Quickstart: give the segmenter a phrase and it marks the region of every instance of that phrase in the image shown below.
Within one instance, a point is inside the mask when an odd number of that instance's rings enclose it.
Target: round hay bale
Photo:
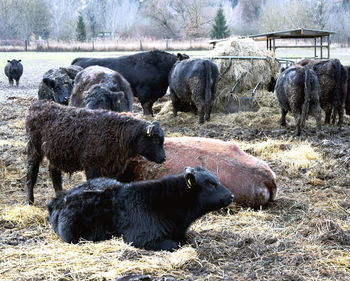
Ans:
[[[258,89],[266,89],[271,80],[272,77],[276,78],[279,70],[279,63],[271,52],[260,49],[254,40],[246,38],[245,39],[231,38],[229,40],[219,43],[215,49],[211,51],[210,56],[238,56],[265,57],[266,59],[248,59],[243,60],[239,59],[216,59],[212,60],[217,64],[220,72],[220,76],[217,89],[216,99],[214,103],[214,111],[227,112],[234,112],[232,110],[237,107],[230,104],[236,100],[232,97],[236,95],[238,101],[242,102],[241,97],[245,97],[241,94],[250,91],[247,97],[251,97],[251,93],[258,83],[260,83]],[[251,108],[255,109],[255,105]]]

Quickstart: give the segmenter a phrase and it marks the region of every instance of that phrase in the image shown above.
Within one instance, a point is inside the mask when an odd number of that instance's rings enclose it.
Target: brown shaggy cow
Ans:
[[[320,93],[320,103],[321,107],[325,112],[325,123],[329,125],[332,114],[332,124],[335,124],[337,114],[338,116],[338,124],[341,128],[343,122],[344,108],[346,96],[347,72],[338,59],[320,60],[315,60],[305,59],[297,63],[300,65],[308,67],[314,70],[318,76],[320,83],[321,92]]]
[[[49,169],[56,195],[60,193],[62,189],[61,171],[72,173],[76,171],[84,170],[88,179],[102,176],[118,178],[125,170],[128,159],[137,155],[141,155],[152,161],[159,163],[165,162],[165,153],[163,147],[164,133],[157,122],[150,122],[119,114],[115,112],[103,110],[91,110],[84,108],[66,107],[51,101],[41,100],[35,102],[30,106],[25,125],[28,138],[27,151],[27,176],[28,200],[31,205],[34,201],[33,190],[41,161],[45,157],[50,161]]]
[[[120,180],[125,182],[132,181],[150,179],[155,179],[166,175],[181,172],[185,166],[194,166],[199,165],[213,172],[219,179],[235,196],[235,202],[240,205],[255,208],[266,205],[275,199],[277,192],[277,187],[275,181],[275,174],[266,163],[242,151],[235,143],[206,138],[188,137],[179,137],[175,138],[165,138],[164,148],[166,153],[166,160],[163,164],[158,165],[137,157],[132,159]]]
[[[91,109],[106,109],[116,111],[132,111],[133,99],[133,93],[129,83],[120,73],[105,67],[99,66],[90,66],[79,72],[75,78],[74,85],[69,103],[69,105],[79,107],[87,107]]]

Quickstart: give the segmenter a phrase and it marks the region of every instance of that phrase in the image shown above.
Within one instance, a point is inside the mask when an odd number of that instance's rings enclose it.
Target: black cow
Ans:
[[[79,107],[87,107],[91,109],[103,109],[121,112],[122,111],[132,111],[133,103],[133,93],[129,83],[120,73],[105,67],[99,66],[90,66],[79,72],[75,78],[74,85],[70,99],[69,105]]]
[[[199,118],[199,123],[204,123],[204,120],[209,121],[213,102],[215,97],[217,83],[219,72],[215,63],[205,59],[189,59],[181,60],[175,64],[171,70],[169,76],[169,87],[173,108],[173,113],[176,117],[178,111],[192,111],[196,113],[198,112]]]
[[[118,112],[124,112],[131,111],[132,105],[130,107],[128,100],[127,100],[123,91],[114,92],[107,88],[99,84],[97,84],[88,89],[84,94],[84,102],[87,108],[92,109],[101,109],[110,110]]]
[[[62,67],[51,69],[44,74],[39,86],[38,93],[38,99],[42,99],[51,100],[56,102],[60,104],[67,105],[72,91],[75,77],[78,72],[82,70],[82,68],[78,66],[72,65],[67,67]]]
[[[21,60],[20,60],[12,59],[14,60],[9,60],[4,69],[5,74],[8,78],[10,86],[13,86],[14,82],[13,80],[17,81],[16,82],[16,86],[18,87],[19,85],[19,81],[23,73],[23,65],[21,64]]]
[[[117,178],[123,174],[127,166],[129,159],[137,155],[141,155],[151,161],[161,163],[165,161],[165,154],[163,146],[164,140],[164,133],[158,122],[150,122],[128,116],[122,115],[112,111],[102,110],[93,110],[60,105],[51,101],[39,100],[32,103],[29,109],[25,124],[28,139],[27,148],[27,188],[29,205],[34,202],[33,188],[36,182],[40,164],[44,157],[49,160],[49,170],[55,191],[57,196],[62,190],[62,171],[70,173],[84,170],[87,178],[104,177],[110,177]]]
[[[343,122],[344,108],[346,96],[347,72],[338,59],[320,60],[314,60],[306,59],[299,62],[297,64],[313,69],[317,73],[320,83],[321,92],[320,93],[320,103],[321,107],[325,112],[325,123],[329,125],[332,115],[332,124],[335,124],[337,114],[338,116],[338,124],[340,128]]]
[[[300,135],[302,129],[309,114],[314,116],[319,128],[321,121],[321,111],[319,98],[320,86],[317,74],[311,69],[297,65],[288,68],[281,73],[277,80],[275,90],[281,109],[281,115],[280,124],[285,127],[286,123],[286,115],[290,110],[294,116],[297,128],[296,135]]]
[[[229,205],[233,199],[232,193],[222,185],[212,173],[200,167],[186,168],[182,173],[168,176],[155,180],[135,182],[124,184],[112,179],[104,178],[93,179],[72,189],[52,200],[48,205],[50,222],[54,231],[65,241],[71,243],[77,243],[80,238],[91,241],[99,241],[108,239],[114,236],[123,236],[124,241],[136,247],[151,250],[164,250],[171,251],[177,249],[180,243],[184,242],[187,230],[194,221],[207,213]]]
[[[152,106],[155,101],[165,95],[168,85],[168,76],[171,69],[177,60],[177,56],[163,51],[155,50],[156,51],[151,51],[139,53],[132,55],[123,56],[112,58],[78,58],[73,60],[72,64],[80,66],[84,68],[94,65],[98,65],[107,67],[118,72],[130,83],[134,96],[138,97],[143,109],[145,115],[153,115]]]

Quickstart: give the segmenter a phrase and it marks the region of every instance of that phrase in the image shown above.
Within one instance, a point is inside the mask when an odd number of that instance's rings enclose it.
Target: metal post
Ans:
[[[330,57],[330,37],[328,34],[327,38],[328,46],[328,60]]]
[[[270,39],[266,38],[266,46],[268,51],[269,47],[269,41],[268,40]]]
[[[28,40],[25,40],[25,51],[27,51],[28,47]]]
[[[323,59],[323,38],[321,35],[320,40],[320,58]]]
[[[317,40],[315,36],[314,41],[314,56],[315,60],[317,56],[317,51],[316,42]]]
[[[275,53],[276,48],[275,43],[275,38],[273,38],[273,52]]]

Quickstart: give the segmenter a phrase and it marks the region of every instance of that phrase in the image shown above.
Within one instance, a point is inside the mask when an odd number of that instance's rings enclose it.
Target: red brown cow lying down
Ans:
[[[237,204],[244,206],[255,208],[266,205],[275,199],[277,192],[277,187],[275,181],[275,174],[266,163],[242,151],[235,143],[206,138],[188,137],[179,137],[175,138],[165,138],[164,148],[166,153],[166,161],[162,164],[156,164],[139,157],[133,158],[128,165],[126,172],[120,180],[123,181],[134,181],[158,178],[168,174],[180,173],[184,167],[200,165],[216,174],[221,182],[230,190],[234,193]]]

